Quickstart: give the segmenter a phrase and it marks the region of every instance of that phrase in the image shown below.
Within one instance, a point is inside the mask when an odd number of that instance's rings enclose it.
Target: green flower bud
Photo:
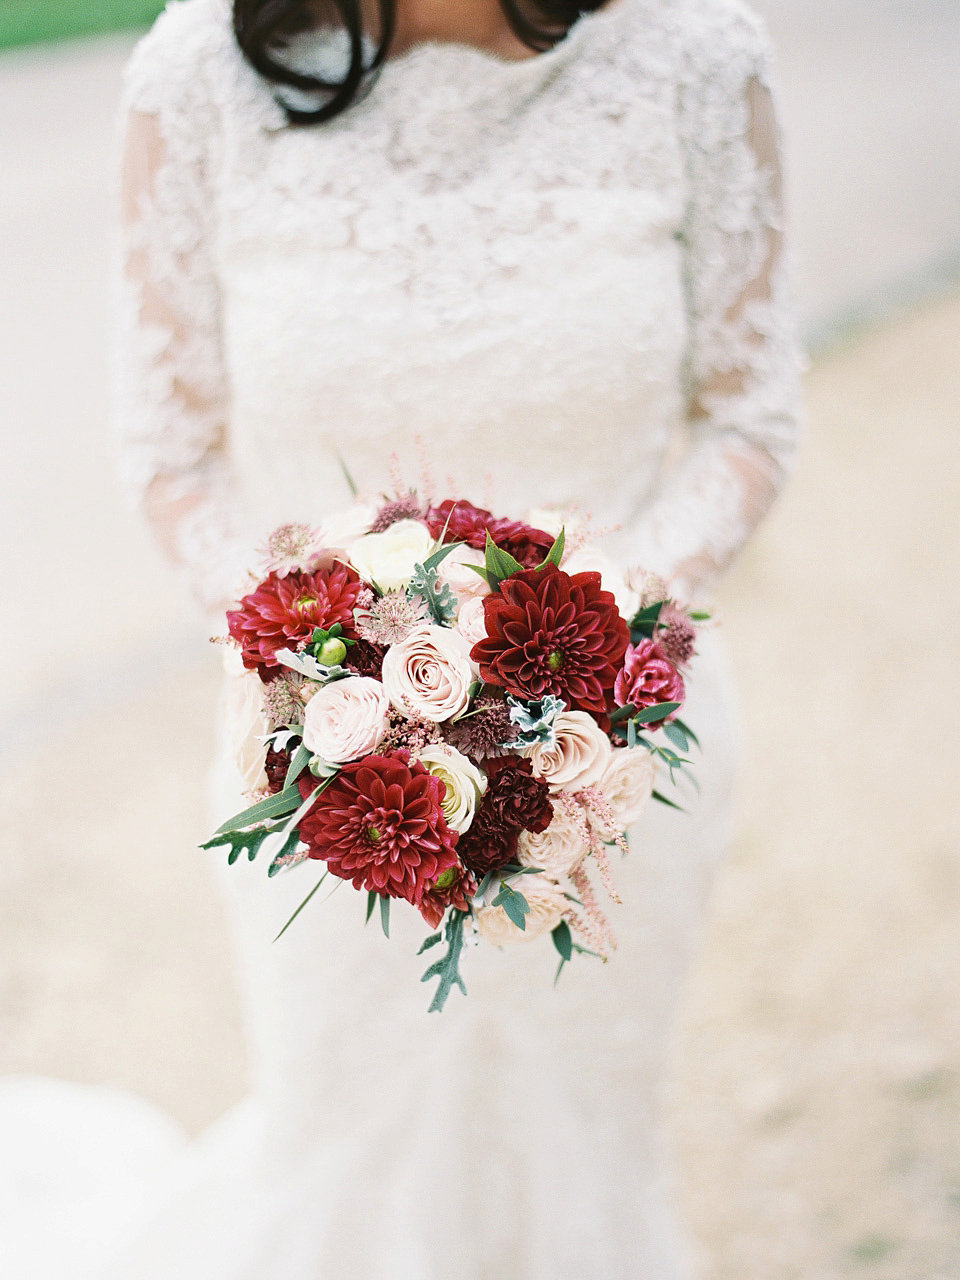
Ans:
[[[341,664],[347,655],[347,647],[342,640],[334,637],[328,637],[319,647],[316,654],[318,662],[326,666],[335,666]]]

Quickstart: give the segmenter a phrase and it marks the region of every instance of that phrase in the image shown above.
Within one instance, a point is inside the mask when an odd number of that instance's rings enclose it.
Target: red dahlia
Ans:
[[[419,904],[420,912],[431,928],[435,928],[439,925],[448,907],[452,906],[461,911],[468,911],[470,899],[476,894],[478,886],[475,878],[463,865],[444,871],[435,882],[427,887]]]
[[[445,542],[462,542],[476,549],[484,549],[488,532],[496,545],[509,553],[526,568],[535,567],[543,561],[554,540],[549,534],[522,523],[496,517],[489,511],[462,501],[446,500],[437,507],[429,509],[425,519],[434,538],[444,537]]]
[[[226,613],[230,635],[241,644],[244,666],[265,675],[279,666],[274,653],[283,648],[297,649],[298,643],[309,638],[315,628],[328,629],[339,622],[348,637],[354,637],[353,612],[357,598],[365,585],[356,573],[345,565],[337,563],[331,569],[320,569],[313,573],[295,572],[281,578],[273,572],[251,593],[243,598],[238,609]]]
[[[502,581],[499,592],[485,597],[484,608],[487,637],[474,646],[470,656],[478,665],[483,679],[525,699],[538,699],[549,693],[563,699],[569,706],[603,717],[629,640],[628,626],[618,611],[613,595],[602,588],[600,575],[594,571],[569,575],[551,563],[540,570],[526,570]]]
[[[445,789],[443,782],[417,763],[411,765],[406,752],[389,755],[371,755],[345,766],[304,817],[300,829],[301,840],[308,845],[310,858],[323,860],[334,875],[351,880],[355,888],[371,890],[383,896],[404,898],[416,905],[444,873],[459,866],[456,850],[457,834],[448,829],[441,807]]]

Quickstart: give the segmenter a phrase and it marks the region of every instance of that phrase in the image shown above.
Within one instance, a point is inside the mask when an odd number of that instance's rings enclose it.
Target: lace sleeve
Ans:
[[[689,334],[685,381],[690,437],[686,451],[639,522],[635,544],[635,560],[666,577],[686,599],[701,597],[729,564],[777,495],[791,466],[798,432],[799,360],[784,252],[782,191],[778,133],[768,76],[765,36],[754,23],[738,17],[736,39],[711,40],[709,31],[701,32],[701,46],[692,52],[681,86],[679,110],[687,162],[688,200],[683,234]]]
[[[115,344],[115,414],[121,471],[125,488],[147,517],[162,546],[183,573],[197,602],[211,611],[225,607],[245,587],[255,541],[246,526],[228,452],[229,392],[222,359],[218,283],[213,257],[213,206],[207,183],[210,108],[196,79],[189,77],[189,50],[180,46],[178,63],[166,56],[172,41],[164,36],[160,24],[176,19],[176,7],[169,11],[137,49],[127,69],[123,116],[121,231],[116,277]]]

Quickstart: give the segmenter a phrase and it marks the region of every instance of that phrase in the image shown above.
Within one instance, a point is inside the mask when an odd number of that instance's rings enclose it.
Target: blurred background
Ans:
[[[960,697],[960,5],[950,0],[762,0],[777,45],[798,286],[811,359],[807,385],[807,440],[795,480],[725,586],[720,606],[742,691],[748,746],[736,841],[723,871],[679,1036],[671,1103],[686,1200],[710,1280],[945,1280],[960,1277],[960,824],[955,726]],[[224,922],[194,847],[204,835],[201,779],[210,757],[218,659],[136,517],[123,508],[111,469],[108,421],[107,277],[114,210],[115,114],[121,66],[156,0],[0,0],[0,385],[4,446],[0,488],[2,670],[0,700],[0,1073],[35,1072],[127,1086],[168,1108],[195,1132],[245,1092],[246,1067]]]

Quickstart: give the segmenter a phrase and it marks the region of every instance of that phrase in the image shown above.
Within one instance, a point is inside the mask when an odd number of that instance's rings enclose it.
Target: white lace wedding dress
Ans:
[[[285,519],[315,520],[351,501],[339,460],[371,492],[389,486],[389,453],[413,458],[418,437],[438,482],[437,497],[459,494],[519,517],[531,506],[577,502],[602,525],[619,525],[605,547],[702,597],[735,554],[782,484],[795,444],[798,358],[784,279],[778,161],[765,34],[737,0],[618,0],[582,18],[549,53],[514,62],[460,44],[423,43],[391,60],[367,97],[327,125],[296,129],[233,43],[227,0],[174,3],[140,45],[127,70],[119,425],[129,481],[201,600],[214,612],[232,597],[266,528]],[[689,1272],[672,1213],[658,1107],[674,1010],[726,826],[734,744],[718,639],[707,634],[694,668],[686,717],[702,737],[701,796],[690,816],[656,808],[639,824],[618,874],[624,905],[612,910],[620,947],[606,966],[585,958],[567,968],[555,992],[550,940],[504,953],[476,948],[465,959],[469,996],[428,1017],[418,913],[394,911],[392,939],[362,925],[364,898],[347,889],[311,906],[278,944],[271,939],[317,877],[310,863],[268,882],[264,866],[213,859],[234,931],[253,1060],[253,1095],[192,1146],[181,1145],[163,1119],[131,1099],[36,1081],[0,1090],[2,1201],[0,1269],[9,1280],[90,1276],[127,1280],[677,1280]],[[211,776],[211,821],[243,805],[230,739],[228,679],[219,758]]]

